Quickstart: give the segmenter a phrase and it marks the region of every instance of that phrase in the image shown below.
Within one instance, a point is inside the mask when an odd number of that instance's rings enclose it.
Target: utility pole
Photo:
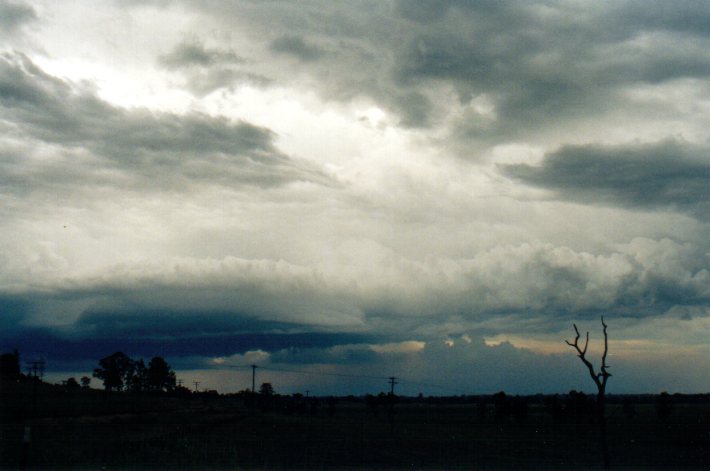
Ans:
[[[33,411],[37,412],[36,411],[37,405],[37,384],[42,380],[44,372],[45,366],[45,361],[42,359],[28,362],[26,367],[28,376],[29,376],[33,379],[32,395]]]
[[[399,383],[396,380],[397,378],[393,376],[391,377],[389,377],[389,381],[391,388],[390,394],[393,395],[394,395],[394,386]]]
[[[183,385],[184,380],[180,379],[177,379],[176,382],[178,387],[182,387]]]
[[[38,360],[31,361],[26,363],[27,374],[32,377],[36,379],[42,379],[44,374],[45,362],[42,358]]]
[[[45,365],[44,359],[28,362],[26,367],[28,376],[32,377],[32,409],[31,418],[25,423],[23,437],[23,444],[20,465],[20,469],[23,470],[27,469],[29,458],[31,442],[31,420],[37,417],[37,388],[43,377]]]
[[[198,392],[198,387],[201,382],[199,381],[194,381],[193,383],[195,387],[195,391]]]
[[[252,386],[251,391],[253,395],[255,392],[255,371],[258,366],[254,364],[252,366],[251,364],[252,370]]]
[[[309,392],[311,391],[307,390],[305,391],[306,395],[306,398],[310,397],[309,396]]]

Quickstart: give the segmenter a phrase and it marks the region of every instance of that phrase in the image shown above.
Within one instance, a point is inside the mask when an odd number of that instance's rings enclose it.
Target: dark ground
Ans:
[[[465,400],[431,402],[401,399],[390,414],[386,405],[368,408],[363,400],[341,398],[330,407],[325,399],[315,411],[304,398],[295,403],[286,399],[272,399],[270,403],[247,407],[242,397],[183,397],[132,395],[40,385],[34,407],[31,385],[3,385],[0,391],[2,419],[0,431],[0,464],[3,469],[20,469],[22,459],[24,426],[30,423],[32,439],[27,452],[27,469],[374,469],[597,469],[601,467],[598,427],[589,416],[552,415],[539,398],[529,398],[528,414],[496,416],[491,397],[485,407]],[[706,402],[684,403],[676,396],[668,420],[660,421],[653,401],[635,403],[633,418],[624,412],[620,401],[607,405],[608,439],[613,469],[710,469],[710,405]]]

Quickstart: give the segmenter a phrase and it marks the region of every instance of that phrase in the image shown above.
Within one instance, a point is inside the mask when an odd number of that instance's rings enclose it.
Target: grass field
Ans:
[[[32,412],[33,402],[26,389],[14,394],[3,387],[1,454],[3,468],[18,469],[22,460],[24,426],[31,425],[31,442],[26,456],[29,469],[348,469],[423,469],[593,469],[601,467],[598,427],[585,418],[552,417],[542,403],[532,402],[523,420],[496,416],[490,403],[484,407],[471,403],[431,403],[401,400],[392,413],[385,407],[373,412],[363,401],[341,399],[331,407],[284,409],[276,407],[246,407],[242,399],[225,397],[188,397],[107,395],[100,391],[64,391],[60,388],[44,387],[39,391],[34,419],[20,416]],[[623,412],[621,404],[607,405],[609,448],[614,469],[710,469],[710,404],[675,404],[666,422],[658,421],[654,404],[635,404],[636,415],[631,418]]]

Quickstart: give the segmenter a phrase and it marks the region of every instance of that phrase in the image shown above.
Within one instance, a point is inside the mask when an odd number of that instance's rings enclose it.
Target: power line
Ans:
[[[397,378],[393,376],[392,376],[388,378],[391,387],[390,394],[393,395],[394,395],[394,386],[399,383],[396,380]]]
[[[369,379],[386,380],[390,377],[381,376],[367,375],[356,374],[334,373],[313,371],[299,370],[281,368],[265,367],[261,367],[262,369],[272,371],[292,373],[300,374],[325,376],[358,378]]]
[[[300,374],[325,376],[346,377],[385,380],[389,378],[384,376],[364,375],[337,373],[333,373],[314,371],[279,368],[251,365],[224,365],[230,368],[259,368],[264,370]]]
[[[257,367],[267,371],[319,376],[324,376],[367,379],[384,380],[390,383],[392,392],[392,381],[394,377],[395,381],[394,384],[414,385],[418,386],[434,388],[452,392],[459,392],[453,389],[443,386],[437,384],[414,381],[399,377],[367,375],[361,374],[355,374],[337,373],[317,371],[307,370],[302,370],[264,366],[248,365],[224,365],[230,368],[240,369],[241,368],[252,368],[253,370]]]

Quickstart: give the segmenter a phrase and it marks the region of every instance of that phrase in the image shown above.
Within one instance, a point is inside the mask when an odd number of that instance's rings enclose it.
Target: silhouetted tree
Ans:
[[[20,366],[19,352],[15,350],[11,353],[7,353],[0,355],[0,378],[10,380],[16,380],[22,377]]]
[[[127,374],[126,386],[129,391],[134,392],[142,392],[148,390],[148,371],[142,358],[137,361],[133,361]]]
[[[188,388],[184,386],[180,385],[177,385],[172,391],[173,393],[179,396],[188,396],[192,394],[192,391]]]
[[[173,391],[176,386],[176,378],[175,373],[167,362],[161,357],[158,356],[151,359],[148,366],[147,376],[149,389],[153,391]]]
[[[609,367],[606,363],[608,351],[608,342],[607,327],[602,316],[601,321],[603,326],[604,342],[604,348],[600,370],[597,374],[594,369],[592,363],[586,359],[586,354],[589,341],[589,332],[586,333],[586,340],[583,349],[579,344],[580,333],[575,323],[573,325],[576,335],[574,342],[566,341],[567,344],[573,347],[577,351],[577,355],[587,368],[592,379],[597,387],[597,401],[598,413],[603,417],[605,401],[605,391],[608,378],[612,376],[607,370]]]
[[[80,381],[82,388],[89,388],[90,386],[91,380],[92,379],[87,376],[83,376],[80,380]]]
[[[94,369],[93,376],[103,381],[104,386],[107,391],[116,390],[122,390],[130,380],[132,373],[133,360],[122,352],[116,352],[109,356],[99,360],[99,368]]]
[[[573,324],[576,336],[573,342],[564,341],[577,351],[577,355],[585,365],[598,390],[597,395],[596,407],[598,422],[600,426],[603,460],[605,469],[610,468],[610,460],[606,435],[605,400],[605,396],[606,386],[608,379],[611,375],[607,370],[609,367],[606,363],[608,351],[608,343],[607,326],[602,315],[601,322],[603,327],[604,341],[604,349],[600,369],[598,373],[594,370],[593,364],[585,357],[587,351],[589,340],[589,332],[586,333],[586,340],[583,349],[579,344],[580,334],[576,324]]]
[[[262,383],[261,388],[260,386],[259,394],[263,396],[272,396],[274,393],[273,387],[272,387],[271,383],[265,382],[266,383]]]
[[[79,388],[80,386],[76,379],[73,377],[71,377],[66,380],[66,386],[69,388]]]

